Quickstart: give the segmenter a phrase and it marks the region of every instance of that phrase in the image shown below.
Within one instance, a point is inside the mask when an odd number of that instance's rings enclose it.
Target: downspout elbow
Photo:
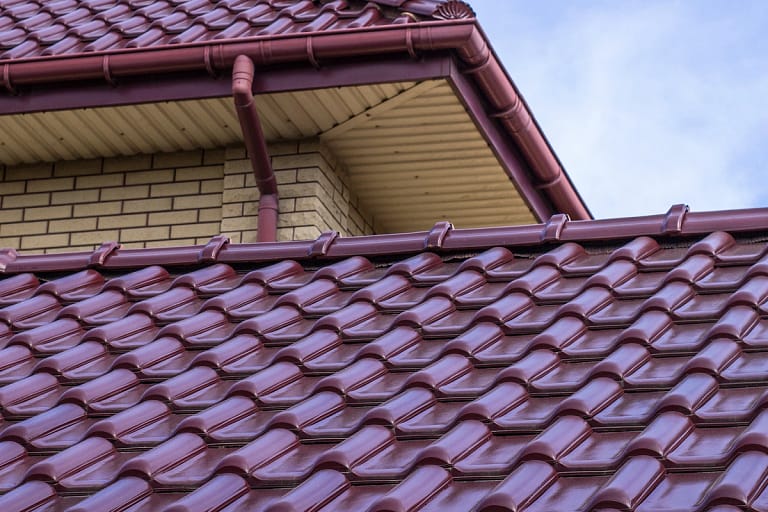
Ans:
[[[238,110],[249,108],[253,103],[252,87],[255,71],[254,64],[250,58],[241,55],[236,58],[233,69],[232,80],[232,88],[235,106]]]
[[[255,71],[253,62],[248,56],[240,55],[234,61],[232,84],[233,99],[243,135],[245,144],[251,163],[257,187],[260,193],[258,212],[258,242],[276,241],[277,223],[279,208],[279,202],[276,178],[272,169],[263,131],[253,98],[252,88]]]

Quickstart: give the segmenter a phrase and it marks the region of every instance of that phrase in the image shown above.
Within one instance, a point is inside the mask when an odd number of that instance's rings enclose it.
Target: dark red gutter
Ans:
[[[258,190],[260,194],[258,209],[258,224],[257,241],[262,242],[272,242],[276,241],[278,210],[279,205],[277,183],[271,164],[261,123],[254,101],[252,89],[255,70],[253,62],[250,58],[244,55],[240,55],[233,61],[232,88],[235,106]]]
[[[763,237],[768,229],[768,208],[692,213],[683,205],[675,205],[665,214],[641,217],[598,220],[570,221],[565,214],[554,215],[547,223],[534,225],[472,229],[453,229],[449,223],[439,222],[431,231],[343,238],[332,232],[323,234],[316,240],[249,244],[230,244],[221,236],[215,237],[206,245],[195,246],[121,250],[116,244],[107,243],[95,251],[78,253],[39,255],[18,255],[14,249],[0,249],[0,275],[27,272],[61,272],[95,268],[119,270],[157,265],[170,266],[192,266],[218,263],[254,265],[289,259],[306,261],[353,257],[388,257],[429,251],[447,254],[457,251],[485,250],[491,247],[532,248],[568,242],[584,244],[614,242],[648,236],[661,241],[709,234],[717,231]]]
[[[141,75],[203,70],[214,76],[220,71],[230,69],[239,55],[249,56],[257,67],[305,61],[316,67],[328,60],[406,52],[416,59],[422,51],[454,50],[468,68],[464,72],[472,77],[486,97],[489,111],[482,114],[497,118],[518,146],[531,168],[536,186],[549,198],[556,210],[567,214],[574,219],[590,219],[591,215],[575,190],[520,95],[486,42],[475,20],[453,20],[313,33],[304,33],[142,49],[132,49],[73,56],[48,57],[2,62],[2,83],[12,94],[21,86],[68,81],[102,79],[114,85],[122,77]]]

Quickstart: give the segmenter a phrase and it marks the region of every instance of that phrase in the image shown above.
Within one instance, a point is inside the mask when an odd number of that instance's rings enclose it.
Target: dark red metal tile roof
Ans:
[[[291,33],[328,31],[408,23],[442,16],[437,9],[467,9],[462,6],[445,5],[445,0],[226,0],[220,1],[196,0],[4,0],[0,4],[0,60],[77,54],[122,49],[136,49],[261,36],[272,36]]]
[[[666,216],[563,224],[552,237],[551,225],[464,231],[447,229],[439,241],[430,233],[273,244],[189,248],[121,251],[109,246],[89,254],[25,257],[6,250],[0,258],[0,459],[0,510],[529,510],[765,510],[768,505],[768,363],[768,251],[766,210],[691,214],[674,209]]]

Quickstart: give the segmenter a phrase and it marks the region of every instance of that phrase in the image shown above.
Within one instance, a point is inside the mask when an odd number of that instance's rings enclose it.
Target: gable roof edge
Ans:
[[[487,111],[480,113],[497,120],[511,137],[530,166],[533,184],[553,205],[554,213],[564,213],[577,220],[590,219],[592,216],[547,141],[526,104],[495,55],[475,19],[422,22],[391,26],[281,35],[136,49],[125,49],[64,56],[39,57],[0,62],[2,83],[9,94],[18,94],[18,87],[65,82],[103,80],[114,87],[121,77],[192,71],[203,71],[215,77],[223,70],[230,70],[237,55],[247,55],[257,67],[290,63],[303,63],[318,68],[323,61],[370,55],[407,54],[415,59],[423,52],[453,50],[465,66],[461,73],[471,78],[477,85],[487,101]]]

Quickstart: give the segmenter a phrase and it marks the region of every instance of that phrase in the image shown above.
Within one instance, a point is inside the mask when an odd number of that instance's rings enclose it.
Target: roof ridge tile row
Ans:
[[[334,232],[322,233],[317,240],[233,245],[218,234],[207,245],[197,246],[123,250],[114,242],[107,242],[93,252],[46,255],[22,255],[11,249],[0,249],[0,273],[67,271],[90,268],[101,269],[122,269],[141,266],[146,262],[166,266],[186,266],[214,262],[234,264],[246,262],[254,263],[290,259],[302,261],[359,256],[377,257],[416,253],[428,250],[440,253],[498,246],[531,248],[537,246],[546,247],[553,242],[566,243],[561,250],[567,250],[568,242],[603,242],[611,240],[633,239],[622,252],[616,252],[614,259],[636,259],[636,251],[642,253],[659,249],[654,237],[660,240],[672,235],[689,236],[712,233],[711,237],[690,248],[690,253],[717,254],[733,245],[733,238],[724,231],[728,219],[732,219],[727,231],[732,234],[757,232],[768,228],[768,208],[725,212],[688,213],[680,224],[680,231],[664,232],[668,216],[653,216],[624,219],[565,221],[557,238],[551,239],[549,224],[498,228],[458,229],[441,222],[430,232],[364,236],[345,238]]]

